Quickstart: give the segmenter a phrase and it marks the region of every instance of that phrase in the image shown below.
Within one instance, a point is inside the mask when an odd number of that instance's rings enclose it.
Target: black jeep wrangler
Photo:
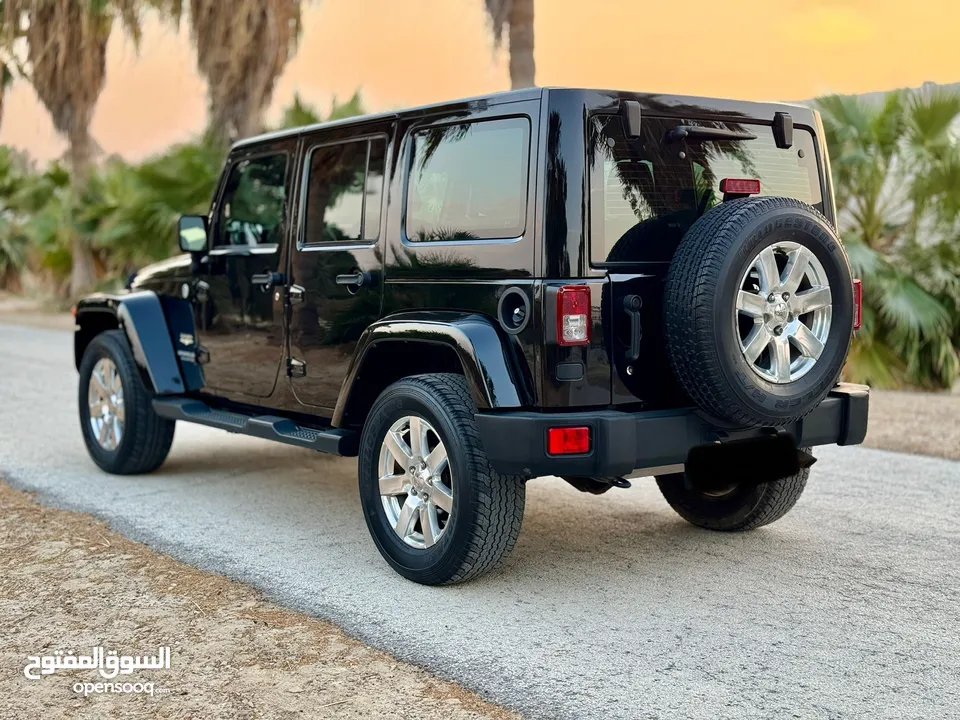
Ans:
[[[92,459],[108,473],[145,473],[162,465],[179,419],[344,456],[359,456],[359,486],[366,522],[381,553],[399,573],[420,583],[441,584],[467,580],[493,568],[514,545],[522,522],[526,480],[555,474],[588,493],[629,486],[628,477],[653,475],[668,503],[687,521],[712,530],[748,530],[777,520],[793,506],[806,484],[814,444],[860,444],[867,428],[868,389],[837,383],[859,318],[859,291],[837,233],[828,159],[819,115],[805,107],[606,91],[533,89],[279,132],[239,142],[232,149],[208,216],[181,218],[178,239],[185,254],[141,270],[125,292],[92,295],[77,305],[75,347],[82,431]]]

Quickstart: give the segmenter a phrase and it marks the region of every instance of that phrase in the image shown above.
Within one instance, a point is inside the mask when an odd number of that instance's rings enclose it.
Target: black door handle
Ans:
[[[367,279],[366,275],[367,274],[359,271],[353,274],[344,274],[336,276],[336,285],[354,286],[358,288],[362,287],[365,283]]]
[[[283,274],[278,272],[262,272],[264,273],[254,274],[250,279],[251,284],[260,287],[263,292],[277,286],[281,286],[285,284],[285,278]]]

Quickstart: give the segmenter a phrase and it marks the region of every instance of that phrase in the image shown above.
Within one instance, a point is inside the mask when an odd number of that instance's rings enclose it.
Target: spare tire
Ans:
[[[704,215],[690,228],[677,249],[667,276],[664,300],[665,336],[669,360],[680,383],[692,400],[706,413],[737,425],[776,427],[794,422],[815,408],[837,382],[850,347],[854,317],[853,287],[849,263],[840,241],[830,223],[815,208],[790,198],[766,197],[728,201]]]

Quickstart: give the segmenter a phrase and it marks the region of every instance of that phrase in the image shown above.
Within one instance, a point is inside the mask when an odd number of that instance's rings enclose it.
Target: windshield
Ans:
[[[759,179],[763,196],[787,196],[812,205],[823,213],[822,194],[812,133],[797,127],[791,149],[777,148],[771,126],[713,122],[700,123],[672,118],[643,118],[641,138],[626,139],[620,115],[596,115],[590,120],[589,133],[591,255],[593,263],[669,261],[684,234],[698,218],[724,200],[719,186],[723,179]],[[669,140],[669,132],[680,125],[698,124],[758,135],[754,140]]]

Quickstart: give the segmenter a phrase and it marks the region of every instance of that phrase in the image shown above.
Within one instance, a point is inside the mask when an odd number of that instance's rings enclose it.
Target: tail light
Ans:
[[[585,454],[590,452],[590,427],[580,427],[548,428],[548,451],[550,455],[560,455]]]
[[[859,330],[862,325],[862,281],[858,279],[853,281],[854,318],[854,330]]]
[[[560,346],[575,346],[586,345],[590,344],[591,329],[590,288],[586,286],[567,286],[560,289],[557,294],[557,341]]]

